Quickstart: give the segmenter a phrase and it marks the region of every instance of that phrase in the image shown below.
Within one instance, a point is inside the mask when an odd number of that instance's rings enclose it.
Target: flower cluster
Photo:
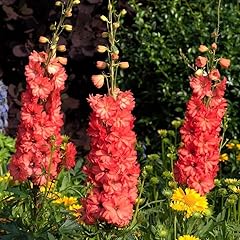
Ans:
[[[188,218],[194,214],[195,213],[205,213],[208,208],[208,204],[207,200],[205,196],[202,196],[193,189],[186,188],[184,192],[181,188],[177,188],[174,192],[171,198],[171,200],[170,207],[173,209],[177,211],[185,212],[185,216]]]
[[[0,133],[3,132],[6,127],[8,127],[8,112],[7,95],[7,88],[1,80],[0,81]]]
[[[224,95],[226,84],[226,77],[222,78],[218,69],[214,66],[209,66],[212,62],[220,63],[223,69],[229,67],[230,62],[226,59],[217,60],[199,56],[196,60],[195,64],[199,68],[190,79],[190,83],[193,93],[187,105],[187,109],[185,115],[185,120],[183,125],[180,130],[182,142],[182,146],[178,150],[179,159],[175,165],[175,177],[178,182],[196,190],[201,194],[207,194],[214,186],[214,179],[217,175],[219,159],[220,159],[219,146],[221,140],[220,135],[222,119],[225,113],[227,105]],[[199,50],[202,52],[212,53],[211,56],[215,54],[216,44],[212,44],[212,50],[206,47],[200,46]]]
[[[75,147],[72,143],[68,143],[68,139],[60,135],[62,124],[63,126],[63,116],[61,113],[61,99],[60,93],[64,88],[64,83],[67,77],[64,67],[59,63],[58,58],[51,58],[46,67],[44,66],[48,56],[43,52],[39,53],[34,50],[29,57],[29,63],[25,69],[25,74],[27,83],[26,90],[22,95],[22,104],[20,124],[18,130],[16,145],[16,152],[12,157],[9,165],[9,169],[11,174],[15,180],[24,181],[28,179],[32,181],[35,185],[42,185],[56,177],[62,167],[71,168],[75,165],[75,157],[76,151]]]
[[[137,186],[140,169],[136,160],[137,156],[135,148],[136,140],[136,136],[133,130],[134,117],[131,113],[134,107],[134,99],[130,91],[123,92],[116,88],[115,99],[113,96],[103,95],[90,96],[88,100],[93,111],[91,114],[88,132],[90,139],[91,150],[87,158],[87,164],[84,168],[85,173],[87,174],[88,178],[92,185],[91,191],[83,201],[83,221],[88,224],[92,224],[99,220],[122,227],[128,224],[132,217],[133,209],[137,196]]]

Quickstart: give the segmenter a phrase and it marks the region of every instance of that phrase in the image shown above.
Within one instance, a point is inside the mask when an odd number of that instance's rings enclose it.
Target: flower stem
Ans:
[[[146,176],[144,176],[142,181],[141,184],[139,193],[138,200],[134,214],[132,222],[130,226],[131,229],[134,225],[136,221],[137,216],[139,211],[140,201],[144,188],[145,180],[146,180]]]

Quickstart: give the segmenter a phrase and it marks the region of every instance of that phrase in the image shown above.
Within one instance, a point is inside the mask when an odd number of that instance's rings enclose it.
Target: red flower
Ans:
[[[202,76],[198,77],[192,77],[190,81],[190,85],[193,90],[194,95],[195,94],[199,97],[204,98],[202,97],[206,96],[210,97],[212,95],[211,86],[211,82],[208,77]]]
[[[99,220],[122,227],[128,224],[132,217],[133,206],[136,200],[137,194],[137,185],[140,169],[136,160],[137,156],[135,149],[136,139],[136,135],[133,131],[134,123],[134,118],[131,113],[134,106],[134,100],[132,94],[128,91],[123,93],[118,89],[115,91],[116,99],[110,96],[90,96],[88,100],[93,111],[91,114],[88,132],[90,139],[91,150],[87,157],[87,163],[84,170],[88,177],[88,181],[93,184],[93,190],[83,201],[83,220],[87,223],[91,224]],[[92,204],[92,199],[98,199],[97,204]],[[91,206],[94,210],[94,215],[90,210]]]
[[[11,158],[9,166],[10,173],[15,180],[23,181],[30,180],[36,185],[40,185],[45,184],[47,180],[51,180],[56,178],[61,166],[63,166],[62,161],[68,169],[74,166],[75,162],[74,160],[76,152],[75,147],[69,142],[66,147],[66,152],[61,151],[62,138],[61,135],[61,128],[63,124],[63,116],[60,112],[61,105],[60,92],[63,89],[66,78],[66,74],[61,64],[59,64],[55,58],[51,59],[48,68],[48,75],[47,75],[42,63],[46,61],[47,57],[47,53],[38,53],[34,51],[29,57],[29,63],[26,67],[25,73],[27,82],[26,91],[23,93],[21,98],[22,104],[20,124],[18,128],[16,147],[16,152]],[[50,152],[54,147],[54,153]]]
[[[226,110],[226,101],[223,97],[226,86],[226,77],[221,82],[219,70],[213,69],[208,76],[204,76],[192,77],[190,80],[190,85],[193,91],[192,96],[187,104],[187,110],[185,114],[185,120],[183,125],[180,130],[182,142],[182,146],[178,150],[178,154],[179,158],[174,167],[174,175],[176,180],[181,184],[187,184],[188,187],[193,188],[201,194],[207,194],[214,186],[214,179],[217,175],[219,158],[219,145],[221,140],[219,135],[221,128],[221,122]],[[199,56],[198,61],[203,60]],[[198,66],[200,67],[201,61]],[[202,63],[203,66],[206,63]]]
[[[101,215],[102,218],[106,221],[111,224],[114,224],[120,227],[124,227],[125,226],[130,222],[133,210],[132,204],[131,203],[127,197],[123,196],[114,196],[113,194],[112,198],[102,203],[103,208],[103,212]]]

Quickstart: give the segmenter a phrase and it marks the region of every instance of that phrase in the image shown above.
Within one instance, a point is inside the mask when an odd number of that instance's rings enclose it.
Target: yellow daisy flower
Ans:
[[[235,143],[227,143],[226,146],[228,149],[233,149],[235,147]]]
[[[224,153],[220,155],[220,159],[218,159],[222,162],[228,161],[229,159],[228,154],[226,153]]]
[[[227,186],[235,193],[240,194],[240,187],[238,186],[230,185],[231,186]]]
[[[201,239],[192,235],[182,235],[184,236],[180,236],[177,240],[201,240]]]
[[[175,210],[178,211],[183,211],[185,212],[185,216],[188,218],[194,214],[196,212],[205,213],[205,212],[208,208],[208,203],[206,197],[201,195],[193,189],[186,188],[184,192],[181,188],[177,188],[173,193],[171,200],[170,207]]]
[[[236,144],[237,149],[240,150],[240,144],[238,144],[240,143]]]
[[[233,185],[238,183],[238,179],[234,178],[227,178],[223,180],[225,181],[224,182],[227,184],[233,184]]]

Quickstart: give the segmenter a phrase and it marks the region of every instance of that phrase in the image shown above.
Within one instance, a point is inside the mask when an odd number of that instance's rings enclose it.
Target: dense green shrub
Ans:
[[[190,93],[188,77],[193,72],[183,60],[180,53],[181,51],[192,64],[197,54],[199,45],[204,44],[209,45],[215,40],[211,35],[217,27],[217,14],[218,2],[211,0],[204,0],[198,1],[190,0],[186,1],[174,0],[167,0],[163,1],[153,0],[144,1],[130,0],[130,3],[135,13],[132,26],[127,26],[123,32],[123,46],[122,46],[124,57],[130,61],[130,68],[124,80],[125,87],[133,89],[137,102],[136,115],[139,120],[137,127],[139,134],[143,131],[145,136],[160,128],[166,127],[174,117],[178,117],[182,118],[184,115],[185,105]],[[239,136],[239,123],[238,119],[239,111],[238,103],[240,99],[239,87],[240,83],[238,79],[239,71],[239,55],[240,37],[239,33],[240,29],[240,24],[238,20],[239,14],[239,8],[238,1],[226,1],[222,3],[220,14],[220,34],[218,40],[219,54],[224,57],[230,58],[232,63],[230,70],[223,73],[228,77],[228,88],[226,96],[229,101],[229,114],[230,118],[228,134],[232,137]]]

